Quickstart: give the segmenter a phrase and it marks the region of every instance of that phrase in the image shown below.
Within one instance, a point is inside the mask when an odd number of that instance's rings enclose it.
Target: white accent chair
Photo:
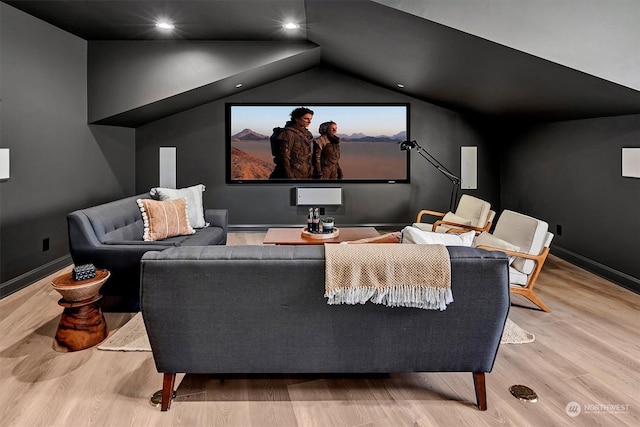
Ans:
[[[498,220],[492,234],[485,232],[476,237],[474,246],[485,249],[502,251],[509,255],[511,260],[509,269],[510,283],[510,292],[524,296],[545,312],[551,311],[539,298],[534,292],[533,288],[549,252],[549,247],[554,235],[548,231],[548,224],[535,218],[509,210],[504,210]]]
[[[491,210],[491,203],[463,193],[454,214],[451,212],[445,213],[429,210],[422,210],[417,214],[416,222],[412,225],[422,230],[446,233],[448,232],[463,233],[473,229],[478,234],[484,231],[489,231],[496,213]],[[422,223],[424,216],[441,217],[433,223]]]

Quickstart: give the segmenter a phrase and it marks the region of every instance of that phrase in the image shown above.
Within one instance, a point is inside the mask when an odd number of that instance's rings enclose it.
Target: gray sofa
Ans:
[[[140,275],[140,260],[145,252],[162,250],[172,247],[183,246],[225,245],[227,237],[228,215],[226,210],[216,209],[204,210],[205,220],[210,223],[209,227],[197,229],[195,234],[186,236],[177,236],[155,242],[143,242],[143,223],[140,211],[136,202],[137,198],[150,198],[149,194],[142,194],[75,211],[67,215],[70,253],[75,265],[91,263],[98,268],[108,269],[112,274],[101,289],[103,311],[139,311]]]
[[[158,372],[164,373],[161,410],[169,409],[176,373],[364,373],[387,372],[473,372],[478,408],[486,410],[485,373],[492,370],[509,309],[508,258],[502,253],[466,247],[448,247],[451,263],[451,285],[454,301],[443,311],[388,307],[371,303],[360,305],[328,305],[324,296],[325,260],[324,246],[243,246],[171,248],[161,252],[147,252],[141,260],[141,309]]]

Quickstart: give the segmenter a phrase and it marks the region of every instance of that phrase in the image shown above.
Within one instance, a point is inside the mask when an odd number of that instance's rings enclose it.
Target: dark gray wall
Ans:
[[[91,41],[89,45],[88,68],[89,122],[134,127],[180,111],[200,105],[236,91],[235,85],[239,82],[250,85],[273,81],[317,65],[320,60],[320,48],[312,43],[304,42],[201,41]]]
[[[557,224],[561,225],[562,234],[554,236],[552,252],[570,261],[611,279],[640,293],[640,179],[623,177],[621,173],[621,147],[640,147],[640,115],[631,115],[541,124],[507,131],[503,144],[501,191],[502,207],[529,214],[549,222],[552,233],[557,231]]]
[[[228,209],[230,225],[238,227],[244,226],[299,225],[304,222],[304,209],[296,207],[292,200],[294,184],[230,185],[225,183],[225,102],[290,102],[296,104],[311,104],[317,102],[409,102],[411,106],[411,138],[416,140],[454,173],[460,173],[460,147],[464,145],[479,145],[479,189],[467,192],[499,204],[499,175],[490,146],[466,118],[456,113],[350,77],[330,69],[316,68],[284,79],[141,126],[136,132],[136,190],[143,193],[158,184],[158,147],[163,146],[177,146],[177,173],[178,187],[202,183],[206,184],[205,205],[210,208],[219,207]],[[343,205],[338,208],[326,208],[335,216],[338,224],[368,224],[399,226],[413,222],[418,210],[424,208],[448,211],[451,188],[451,182],[419,156],[413,154],[411,165],[411,184],[343,184]],[[282,125],[289,118],[283,116]]]
[[[11,148],[11,179],[0,183],[0,296],[6,295],[64,265],[69,264],[66,214],[75,209],[133,194],[134,190],[134,158],[135,130],[87,125],[87,42],[0,2],[0,41],[0,95],[2,110],[0,132],[0,146]],[[43,252],[43,241],[49,238],[49,249]]]

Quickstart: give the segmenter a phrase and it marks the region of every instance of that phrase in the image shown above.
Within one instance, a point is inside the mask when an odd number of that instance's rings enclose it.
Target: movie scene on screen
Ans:
[[[227,147],[226,178],[228,183],[280,183],[303,182],[369,182],[402,183],[409,182],[409,152],[400,150],[400,143],[409,139],[409,104],[317,104],[226,104]],[[291,113],[298,108],[304,108],[313,112],[304,116],[307,121],[299,121],[297,131],[281,136],[282,129],[297,123]]]

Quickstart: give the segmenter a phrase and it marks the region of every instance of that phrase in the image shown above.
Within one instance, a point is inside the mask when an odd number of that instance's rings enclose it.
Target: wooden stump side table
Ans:
[[[101,343],[108,335],[107,325],[99,302],[102,297],[99,293],[100,288],[110,275],[109,271],[102,269],[98,269],[94,278],[79,281],[75,281],[71,272],[59,276],[53,279],[52,284],[53,288],[63,296],[57,303],[64,308],[53,343],[54,350],[61,352],[71,352],[85,349]]]

